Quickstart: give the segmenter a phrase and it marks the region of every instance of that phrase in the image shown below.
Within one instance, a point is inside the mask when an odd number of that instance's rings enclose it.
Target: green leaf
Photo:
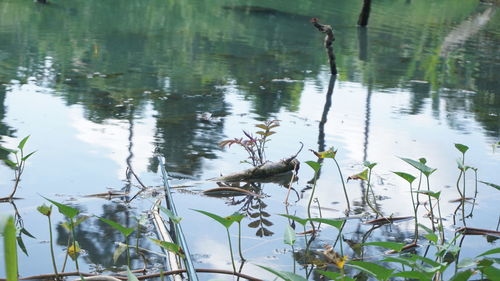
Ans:
[[[437,243],[438,239],[438,236],[429,228],[424,225],[420,224],[417,225],[428,233],[427,234],[423,236],[430,241]]]
[[[370,169],[374,169],[372,168],[374,167],[378,164],[374,162],[375,163],[372,163],[368,161],[364,161],[363,164],[364,166]]]
[[[22,238],[22,236],[18,236],[16,237],[17,243],[20,248],[24,253],[27,256],[29,256],[27,251],[26,247]]]
[[[398,252],[406,245],[403,243],[391,242],[379,241],[381,242],[376,242],[362,243],[362,245],[375,246],[377,246],[393,250]]]
[[[348,180],[355,180],[359,179],[367,181],[368,179],[368,171],[370,170],[366,169],[365,170],[359,173],[348,177]]]
[[[180,221],[184,218],[175,215],[172,211],[160,205],[159,204],[159,209],[165,214],[166,214],[168,218],[172,221],[177,224],[181,222]]]
[[[17,164],[9,159],[5,158],[7,159],[3,159],[4,163],[9,167],[13,169],[17,169]]]
[[[5,225],[3,229],[3,237],[4,243],[3,243],[5,262],[6,270],[6,274],[7,280],[12,281],[18,281],[18,263],[17,256],[16,233],[16,229],[13,216],[9,216]]]
[[[442,191],[436,192],[424,190],[418,190],[420,191],[415,191],[413,192],[418,193],[428,195],[436,199],[439,199],[441,192]]]
[[[474,273],[475,272],[471,269],[468,270],[460,272],[458,272],[453,276],[451,277],[449,281],[467,281]]]
[[[355,280],[347,276],[341,274],[341,273],[329,271],[316,270],[318,273],[332,280],[352,281],[356,281]]]
[[[200,210],[192,209],[193,210],[197,212],[201,213],[215,220],[225,227],[227,230],[235,221],[225,218],[209,212]]]
[[[317,152],[313,150],[310,150],[319,158],[329,158],[334,159],[336,155],[337,151],[338,150],[334,150],[332,146],[331,148],[325,151],[321,152]]]
[[[463,268],[475,266],[477,265],[476,261],[470,258],[465,258],[461,260],[457,265],[458,268]]]
[[[455,142],[455,147],[463,154],[467,153],[465,152],[470,148],[467,146],[462,144],[456,143]]]
[[[236,212],[231,215],[224,218],[226,219],[234,222],[238,222],[238,223],[242,221],[246,216],[238,212]]]
[[[499,254],[500,252],[500,247],[499,247],[492,249],[485,252],[477,256],[478,257],[489,255],[495,254]]]
[[[101,217],[97,217],[98,219],[114,228],[122,233],[125,237],[125,238],[127,237],[134,232],[135,228],[129,228],[125,227],[118,223],[114,221]]]
[[[418,161],[423,164],[426,164],[427,162],[426,158],[422,157],[423,158],[419,158]]]
[[[23,228],[20,229],[20,232],[26,235],[31,238],[36,239],[34,236],[23,227]]]
[[[425,165],[424,163],[407,158],[401,158],[400,156],[400,159],[404,161],[420,171],[428,177],[435,171],[437,170],[432,168],[431,168]]]
[[[401,172],[392,172],[395,174],[399,176],[404,179],[411,184],[411,183],[417,178],[412,175],[407,173]]]
[[[49,216],[51,215],[52,207],[51,205],[50,207],[44,204],[42,205],[37,207],[37,209],[42,215]]]
[[[381,280],[387,280],[391,275],[394,270],[395,269],[389,269],[380,265],[374,263],[368,262],[355,261],[351,261],[346,264],[349,266],[358,269],[372,275],[378,279]]]
[[[500,275],[500,270],[497,268],[493,266],[487,266],[489,267],[480,268],[480,271],[485,275],[491,280],[498,280],[498,278]]]
[[[312,221],[326,224],[332,226],[336,228],[340,231],[345,221],[346,220],[337,220],[321,218],[313,218],[307,220]]]
[[[399,272],[392,275],[391,277],[401,277],[407,279],[416,279],[422,281],[431,281],[432,279],[433,278],[426,275],[427,274],[417,271],[402,271],[404,272]]]
[[[29,135],[27,136],[19,142],[18,147],[20,150],[23,150],[24,146],[29,138],[30,137]]]
[[[298,275],[290,272],[287,272],[275,270],[271,268],[259,265],[256,265],[263,269],[272,273],[282,279],[286,281],[306,281],[308,280],[303,277]]]
[[[131,272],[129,267],[127,265],[127,275],[128,279],[126,280],[131,281],[139,281],[137,277]]]
[[[25,161],[31,156],[35,153],[37,152],[35,151],[32,152],[20,159],[23,161]]]
[[[290,219],[294,221],[295,221],[303,226],[305,226],[308,221],[308,219],[304,219],[291,215],[283,214],[279,214],[279,215]]]
[[[128,245],[123,243],[118,243],[117,242],[118,246],[113,254],[113,262],[115,265],[118,259],[121,255],[128,247]]]
[[[295,244],[296,240],[296,234],[293,228],[288,224],[287,223],[284,235],[284,243],[292,246]]]
[[[321,164],[314,161],[306,161],[305,163],[309,165],[315,172],[316,173],[318,173],[321,167]]]
[[[9,153],[15,154],[19,151],[16,150],[7,148],[0,146],[0,149],[5,151]]]
[[[498,190],[500,190],[500,185],[495,184],[487,182],[482,181],[478,181],[480,182],[487,185],[497,189]]]
[[[174,253],[184,258],[184,253],[180,246],[174,243],[173,243],[152,238],[149,238],[150,240],[159,246],[170,252]]]
[[[78,215],[79,214],[79,210],[69,206],[49,199],[43,196],[41,196],[53,204],[57,207],[59,212],[65,216],[71,219],[72,219]]]

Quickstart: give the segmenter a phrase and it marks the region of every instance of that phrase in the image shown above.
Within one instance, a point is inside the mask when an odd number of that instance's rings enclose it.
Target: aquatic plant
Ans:
[[[5,151],[14,156],[15,162],[7,158],[3,160],[5,164],[9,167],[14,170],[15,176],[14,181],[14,185],[11,192],[9,196],[1,198],[0,197],[0,201],[9,201],[13,199],[18,188],[21,180],[22,174],[23,174],[26,162],[36,151],[31,152],[25,155],[24,147],[30,136],[27,136],[18,143],[17,148],[19,149],[13,149],[5,148],[0,146],[0,150],[1,149]]]
[[[50,242],[49,240],[50,246],[51,258],[55,276],[56,276],[56,279],[59,279],[59,273],[58,275],[57,265],[55,260],[55,256],[53,246],[53,245],[52,225],[51,220],[52,206],[47,206],[44,204],[38,207],[37,208],[37,209],[42,215],[47,216],[48,220],[49,234]]]
[[[250,133],[243,131],[245,138],[236,138],[228,140],[223,140],[218,144],[223,148],[227,146],[230,147],[234,144],[241,146],[246,151],[251,162],[243,161],[251,164],[255,167],[262,165],[266,162],[266,155],[265,151],[267,142],[270,141],[269,137],[277,132],[271,130],[280,125],[278,120],[269,120],[254,126],[262,130],[255,131],[256,136]]]

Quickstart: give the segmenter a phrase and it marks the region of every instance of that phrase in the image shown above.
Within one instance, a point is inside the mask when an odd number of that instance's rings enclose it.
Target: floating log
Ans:
[[[212,181],[233,182],[258,182],[265,181],[271,177],[286,173],[299,168],[300,162],[293,155],[293,157],[275,162],[267,162],[262,165],[224,176],[212,179]]]
[[[232,187],[231,187],[225,186],[227,187],[222,187],[214,188],[207,190],[203,191],[204,194],[208,196],[217,197],[236,196],[240,196],[249,195],[257,197],[262,197],[262,196],[258,194],[242,188]]]
[[[486,235],[491,236],[500,237],[500,232],[495,230],[491,230],[483,229],[468,227],[462,227],[454,231],[457,232],[458,232],[464,235]]]

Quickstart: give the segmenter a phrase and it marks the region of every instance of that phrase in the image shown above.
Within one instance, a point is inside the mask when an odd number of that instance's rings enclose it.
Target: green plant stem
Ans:
[[[229,230],[230,229],[226,228],[227,235],[229,244],[231,260],[233,269],[233,272],[236,272],[236,268],[234,260],[232,245],[230,235]]]
[[[460,173],[456,183],[457,190],[459,193],[462,201],[465,196],[464,195],[460,189],[460,180],[462,176],[463,172],[464,171],[460,170]]]
[[[308,202],[307,209],[308,218],[310,219],[312,218],[311,213],[311,206],[315,192],[317,180],[318,173],[316,171],[314,175],[314,180],[312,189],[310,197]],[[313,222],[311,220],[311,225],[313,232],[315,231],[315,227]]]
[[[343,176],[339,165],[336,159],[334,157],[333,159],[337,167],[341,180],[345,197],[346,199],[347,207],[347,211],[349,214],[350,210],[350,204],[346,188]]]
[[[242,245],[241,240],[241,223],[242,222],[238,221],[238,249],[240,257],[242,261],[242,263],[245,262],[245,259],[242,254],[241,243]]]
[[[76,241],[75,228],[73,218],[71,218],[70,221],[72,233],[73,243],[73,248],[75,252],[75,264],[77,272],[81,272],[79,270],[78,259],[78,255],[79,253],[77,252]]]
[[[368,205],[377,215],[378,216],[384,217],[379,211],[374,208],[370,202],[369,197],[370,186],[372,170],[370,167],[369,172],[369,174],[367,184],[367,188],[365,194],[365,199]]]
[[[412,188],[412,184],[411,182],[409,183],[410,187],[410,191],[412,202],[414,212],[415,220],[415,233],[414,242],[415,244],[418,240],[418,205],[415,205],[414,197]]]
[[[67,261],[67,260],[69,253],[67,249],[66,252],[63,264],[62,271],[60,272],[65,272],[65,268]],[[67,248],[68,250],[71,245],[71,237],[68,233],[68,235]]]
[[[462,164],[464,170],[463,173],[463,198],[464,196],[463,200],[465,201],[466,195],[466,176],[465,159],[465,153],[463,153]]]
[[[444,243],[444,239],[445,239],[444,235],[444,231],[442,219],[440,204],[440,200],[438,198],[437,200],[438,211],[439,219],[439,225],[441,237],[441,242],[442,246]]]
[[[434,215],[432,203],[430,194],[428,194],[428,199],[430,210],[430,215],[432,227],[433,231],[435,231],[434,220]],[[426,175],[427,189],[430,193],[430,185],[429,176]]]
[[[420,191],[421,187],[422,177],[422,172],[420,172],[419,175],[419,181],[417,189],[417,191]],[[421,193],[417,193],[417,206],[421,205],[420,204],[419,198],[420,194]]]
[[[56,276],[56,279],[59,280],[58,272],[57,268],[53,246],[53,237],[51,225],[51,219],[50,214],[46,217],[48,217],[49,229],[50,247],[52,261],[54,272]]]

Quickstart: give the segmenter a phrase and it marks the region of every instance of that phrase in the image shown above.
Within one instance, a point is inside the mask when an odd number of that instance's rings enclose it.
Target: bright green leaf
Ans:
[[[121,255],[128,247],[128,245],[123,243],[118,243],[117,242],[118,246],[114,252],[113,255],[113,263],[117,264],[116,263],[118,259]]]
[[[129,267],[127,267],[127,275],[128,279],[126,280],[131,281],[139,281],[137,277],[131,272]]]
[[[0,150],[3,150],[9,153],[15,154],[19,151],[11,149],[0,146]]]
[[[21,150],[23,150],[24,146],[29,138],[30,136],[28,135],[19,142],[18,147]]]
[[[201,213],[215,220],[221,224],[227,229],[232,225],[235,221],[225,218],[209,212],[200,210],[192,209],[193,210],[197,212]]]
[[[457,265],[458,268],[464,268],[469,267],[476,266],[476,261],[470,258],[465,258],[461,260],[460,261]]]
[[[368,171],[370,170],[366,169],[365,170],[359,173],[348,177],[348,180],[357,180],[359,179],[367,181],[368,179]]]
[[[279,215],[287,218],[292,219],[292,220],[297,222],[303,226],[305,226],[308,220],[309,219],[304,219],[291,215],[283,214],[279,214]]]
[[[462,144],[456,143],[455,142],[455,147],[463,154],[467,153],[465,152],[470,148],[467,146]]]
[[[256,265],[267,271],[272,273],[282,279],[286,281],[306,281],[308,280],[303,277],[298,275],[290,272],[287,272],[275,270],[271,268],[259,265]]]
[[[310,150],[319,158],[329,158],[334,159],[336,155],[337,151],[338,150],[334,150],[333,147],[325,151],[321,152],[317,152],[313,150]]]
[[[17,169],[17,164],[9,159],[3,159],[4,163],[9,167],[13,169]]]
[[[35,151],[32,152],[20,159],[23,161],[25,161],[31,156],[35,153],[37,152]]]
[[[98,219],[114,228],[120,232],[126,237],[127,237],[134,232],[135,228],[129,228],[125,227],[118,223],[114,221],[101,217],[97,217]]]
[[[318,173],[321,167],[321,164],[317,162],[313,161],[306,161],[305,163],[309,165],[315,172],[316,173]]]
[[[482,183],[497,189],[498,190],[500,190],[500,185],[495,184],[487,182],[481,181],[480,182]]]
[[[406,245],[403,243],[380,241],[381,242],[376,242],[362,243],[362,245],[373,246],[377,246],[393,250],[398,252]]]
[[[487,277],[491,280],[498,280],[498,278],[500,275],[500,270],[497,268],[493,266],[487,266],[489,267],[480,268],[480,271]]]
[[[236,212],[231,215],[224,218],[226,219],[234,222],[241,222],[245,217],[246,216],[238,212]]]
[[[316,270],[316,272],[332,280],[352,281],[354,281],[355,280],[347,276],[341,274],[341,273],[329,271]]]
[[[418,191],[413,191],[416,193],[425,194],[423,195],[428,195],[436,199],[439,199],[441,192],[442,191],[436,192],[424,190],[420,190]]]
[[[492,249],[485,252],[477,256],[478,257],[489,255],[496,254],[500,254],[500,247],[498,247],[493,249]]]
[[[346,220],[337,220],[322,218],[312,218],[308,220],[311,221],[327,224],[336,228],[340,231],[345,221]]]
[[[374,162],[375,163],[372,163],[368,161],[364,161],[363,164],[364,166],[370,169],[374,169],[372,168],[374,167],[378,164]]]
[[[368,262],[355,261],[351,261],[346,264],[349,266],[360,270],[370,274],[380,280],[387,280],[391,275],[394,270],[395,269],[389,269],[383,266],[374,263]]]
[[[12,281],[18,281],[18,263],[17,256],[16,233],[16,229],[13,216],[9,216],[3,230],[3,239],[4,243],[3,243],[5,262],[6,270],[6,274],[7,280]]]
[[[288,224],[287,223],[284,235],[284,243],[292,246],[295,244],[296,240],[296,234],[293,228]]]
[[[427,276],[425,273],[417,271],[402,271],[404,272],[399,272],[392,275],[391,277],[401,277],[407,279],[414,279],[422,281],[431,281],[432,279],[432,277]]]
[[[451,277],[449,281],[465,281],[469,280],[469,279],[474,273],[475,272],[471,269],[468,270],[460,272],[458,272],[453,276]]]
[[[38,207],[37,208],[37,209],[42,215],[49,216],[51,215],[52,207],[51,205],[50,207],[44,204]]]
[[[429,176],[435,171],[437,170],[432,168],[431,168],[425,165],[424,163],[407,158],[399,158],[409,164],[420,171],[428,177]]]
[[[165,214],[166,214],[168,218],[172,221],[177,224],[181,222],[180,221],[184,218],[175,215],[172,211],[160,205],[159,204],[159,209]]]
[[[72,219],[78,215],[79,214],[79,210],[69,206],[49,199],[43,196],[41,196],[53,204],[57,207],[59,212],[65,216],[71,219]]]
[[[152,238],[149,238],[150,240],[159,246],[170,252],[174,253],[179,256],[184,257],[184,253],[180,246],[174,243],[173,243]]]
[[[36,239],[34,236],[23,227],[23,228],[20,229],[20,232],[26,235],[31,238]]]
[[[407,173],[401,172],[392,172],[395,174],[399,176],[404,179],[411,184],[411,183],[417,178],[412,175]]]

